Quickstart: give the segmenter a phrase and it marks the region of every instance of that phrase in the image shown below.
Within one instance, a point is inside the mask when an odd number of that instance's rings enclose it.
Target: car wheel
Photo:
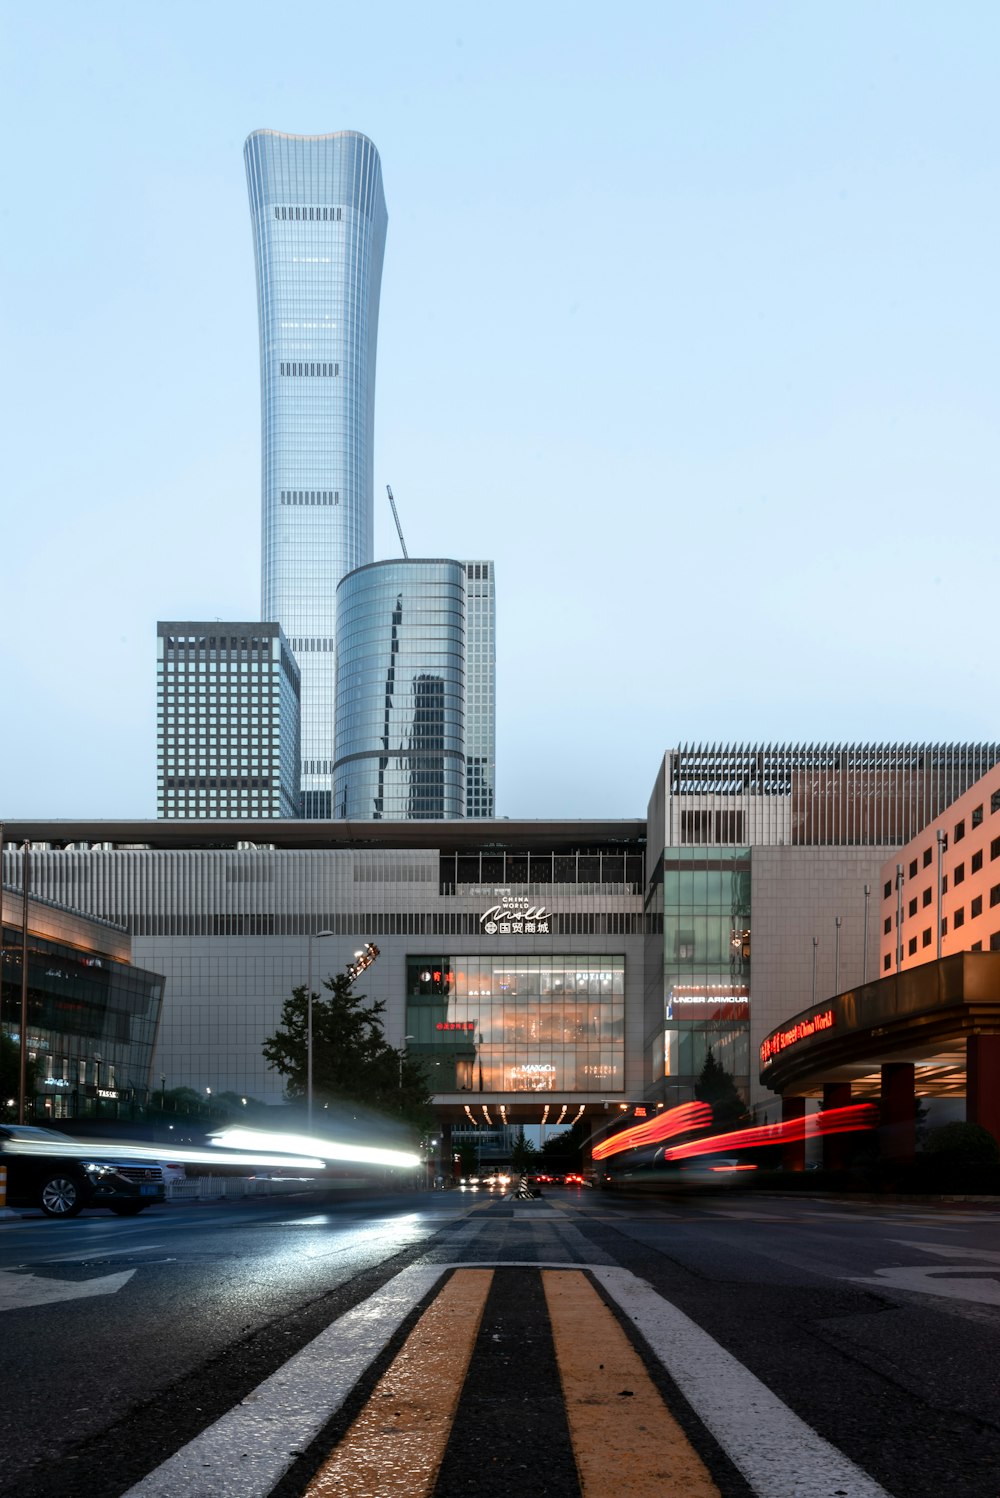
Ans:
[[[46,1215],[62,1218],[74,1217],[81,1211],[84,1203],[80,1182],[71,1175],[61,1173],[48,1177],[42,1184],[40,1194],[40,1205]]]
[[[135,1216],[144,1210],[145,1203],[131,1202],[110,1204],[110,1210],[117,1215],[126,1216]]]

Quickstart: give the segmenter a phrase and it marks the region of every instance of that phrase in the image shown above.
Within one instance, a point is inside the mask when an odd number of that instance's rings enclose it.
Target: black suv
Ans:
[[[7,1169],[7,1200],[10,1205],[38,1207],[50,1217],[74,1218],[84,1207],[105,1207],[122,1216],[136,1215],[146,1207],[166,1200],[162,1169],[155,1160],[116,1158],[118,1150],[104,1154],[99,1143],[84,1143],[48,1129],[28,1125],[0,1124],[0,1165]]]

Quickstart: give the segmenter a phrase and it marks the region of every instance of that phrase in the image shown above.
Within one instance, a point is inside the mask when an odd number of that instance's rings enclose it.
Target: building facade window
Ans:
[[[624,956],[476,955],[409,956],[406,960],[406,1022],[409,1054],[422,1062],[431,1092],[540,1092],[569,1090],[599,1094],[624,1088]]]

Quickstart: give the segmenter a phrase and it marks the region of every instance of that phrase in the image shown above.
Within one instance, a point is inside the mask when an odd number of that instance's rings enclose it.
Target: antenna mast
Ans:
[[[404,559],[408,559],[408,553],[401,526],[391,487],[387,484],[386,486],[391,508],[403,554]]]

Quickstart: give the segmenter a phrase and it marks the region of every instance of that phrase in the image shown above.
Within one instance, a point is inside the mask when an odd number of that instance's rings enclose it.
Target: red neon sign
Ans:
[[[461,1031],[465,1032],[474,1030],[476,1022],[472,1021],[469,1022],[436,1022],[436,1029],[439,1031]]]
[[[788,1029],[774,1032],[763,1041],[760,1047],[760,1055],[761,1065],[766,1065],[772,1057],[792,1045],[817,1033],[833,1028],[836,1023],[836,1016],[831,1008],[824,1012],[798,1022]]]

